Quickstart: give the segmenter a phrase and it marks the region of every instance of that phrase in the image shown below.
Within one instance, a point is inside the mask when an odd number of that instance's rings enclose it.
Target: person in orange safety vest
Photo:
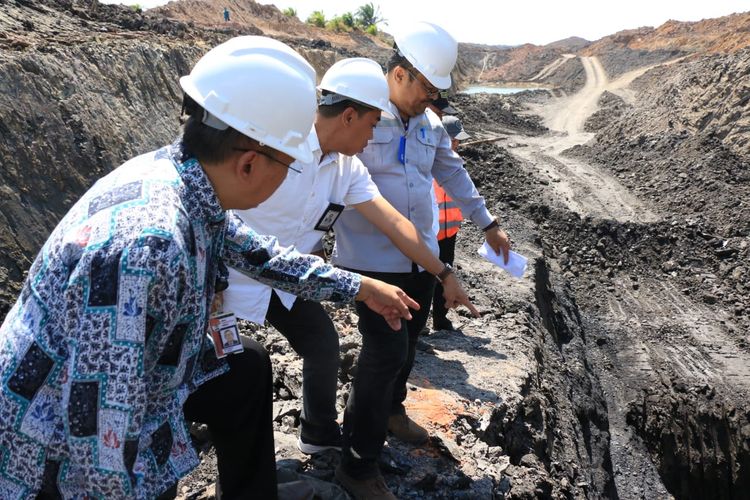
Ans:
[[[463,218],[460,210],[457,205],[443,189],[433,179],[433,185],[438,211],[439,226],[437,236],[440,251],[439,257],[442,262],[453,264],[454,259],[456,236]],[[447,310],[442,288],[438,282],[435,288],[433,299],[433,330],[455,330],[454,326],[447,317]],[[451,147],[455,152],[460,141],[471,137],[464,130],[460,120],[456,117],[445,113],[442,117],[443,125],[451,138]]]

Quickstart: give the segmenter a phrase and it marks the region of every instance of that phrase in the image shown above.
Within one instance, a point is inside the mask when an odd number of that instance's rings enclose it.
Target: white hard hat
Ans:
[[[313,123],[317,106],[315,86],[316,74],[312,66],[288,45],[273,39],[259,36],[242,36],[233,38],[209,51],[196,63],[190,74],[180,79],[180,85],[185,92],[210,114],[203,122],[220,129],[230,126],[244,135],[303,162],[310,162],[313,157],[306,140]]]
[[[347,98],[378,109],[389,118],[393,118],[393,114],[389,110],[389,87],[381,66],[373,60],[366,58],[347,58],[339,61],[332,65],[324,75],[317,89],[334,93],[322,97],[318,104],[329,105]]]
[[[431,84],[440,89],[450,88],[452,82],[450,74],[457,60],[458,43],[449,33],[442,28],[434,24],[426,22],[418,22],[394,36],[394,39],[399,51]]]

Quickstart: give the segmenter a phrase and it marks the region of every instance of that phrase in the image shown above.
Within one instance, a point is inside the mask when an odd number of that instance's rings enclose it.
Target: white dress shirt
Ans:
[[[285,180],[270,198],[256,208],[233,212],[260,234],[275,235],[282,246],[294,245],[301,253],[308,253],[321,248],[320,242],[325,233],[314,228],[331,203],[349,206],[373,200],[379,193],[367,170],[359,159],[332,152],[323,157],[317,134],[314,126],[307,140],[314,155],[311,163],[293,162],[296,168],[301,169],[302,173],[289,172]],[[234,312],[237,317],[263,324],[268,308],[272,289],[231,268],[229,272],[229,286],[224,292],[224,310]],[[291,309],[296,299],[295,295],[275,290],[286,309]]]

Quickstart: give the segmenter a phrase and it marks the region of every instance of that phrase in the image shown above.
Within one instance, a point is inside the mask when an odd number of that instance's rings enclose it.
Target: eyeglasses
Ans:
[[[426,93],[428,98],[437,98],[440,93],[440,89],[433,87],[428,87],[423,81],[419,79],[417,74],[413,73],[411,69],[405,69],[409,74],[421,84]]]
[[[234,150],[239,151],[247,152],[249,151],[253,151],[263,156],[284,166],[288,169],[293,171],[297,173],[302,173],[302,171],[291,166],[294,160],[290,163],[286,163],[280,160],[274,156],[257,149],[241,148],[235,147]]]

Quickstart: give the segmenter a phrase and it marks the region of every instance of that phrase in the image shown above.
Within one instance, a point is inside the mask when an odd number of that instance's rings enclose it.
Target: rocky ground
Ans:
[[[728,21],[689,27],[669,25],[667,45],[651,29],[641,46],[629,32],[588,47],[588,58],[572,57],[559,61],[527,46],[535,71],[528,72],[517,53],[512,66],[557,87],[552,91],[525,92],[515,96],[459,95],[452,100],[472,138],[460,151],[476,184],[511,236],[516,249],[531,259],[526,276],[517,281],[475,255],[482,236],[469,224],[460,231],[456,265],[482,315],[477,320],[460,311],[451,315],[460,332],[430,332],[420,345],[407,402],[410,414],[432,432],[430,444],[415,448],[389,438],[380,467],[398,498],[748,498],[750,479],[750,173],[747,87],[750,59],[741,30],[726,30],[727,41],[703,33],[712,26],[740,26],[748,16],[730,17]],[[0,0],[0,187],[4,196],[0,198],[0,313],[7,311],[35,251],[70,204],[94,179],[132,155],[168,143],[177,132],[180,93],[175,81],[206,48],[232,35],[284,28],[285,20],[261,8],[258,23],[213,26],[190,22],[190,9],[179,11],[178,21],[86,0]],[[281,478],[311,480],[321,498],[347,498],[332,479],[337,453],[309,458],[294,447],[300,411],[301,362],[274,329],[243,324],[243,333],[261,339],[273,356],[275,375],[274,421]],[[306,33],[286,37],[321,71],[340,56],[381,53],[383,46],[350,38],[344,43]],[[356,367],[359,339],[353,309],[329,306],[342,338],[339,406],[342,410]],[[215,460],[205,428],[196,427],[193,434],[205,460],[180,486],[180,498],[213,498]],[[552,115],[590,109],[574,97],[581,88],[594,101],[590,113],[558,130]],[[613,81],[605,87],[590,87],[588,79],[597,56]],[[732,52],[699,54],[674,62],[673,55],[730,44]],[[570,42],[555,48],[555,55],[582,45]],[[474,62],[463,62],[462,70],[469,79]],[[686,31],[691,43],[679,48]]]

